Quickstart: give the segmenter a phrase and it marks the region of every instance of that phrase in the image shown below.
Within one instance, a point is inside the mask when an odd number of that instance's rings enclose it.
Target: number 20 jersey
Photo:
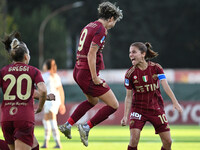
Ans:
[[[1,106],[2,110],[1,115],[1,122],[5,121],[9,121],[22,120],[27,121],[34,122],[34,107],[33,96],[35,83],[36,84],[40,82],[43,82],[43,77],[42,79],[41,73],[38,69],[32,66],[27,65],[23,63],[14,63],[9,65],[8,65],[1,69],[0,74],[0,87],[2,88],[3,94],[3,102]]]
[[[89,69],[87,58],[88,53],[92,42],[98,45],[99,47],[99,49],[96,56],[96,67],[97,71],[104,69],[104,64],[103,59],[102,50],[104,46],[105,40],[107,33],[107,31],[103,25],[99,21],[95,21],[90,23],[81,30],[78,48],[77,54],[76,67],[79,69]]]

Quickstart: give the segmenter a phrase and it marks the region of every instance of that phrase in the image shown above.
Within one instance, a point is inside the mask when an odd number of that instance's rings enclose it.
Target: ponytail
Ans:
[[[149,60],[158,56],[158,53],[152,50],[152,47],[150,43],[146,42],[145,45],[147,48],[146,55],[145,56],[145,60]]]
[[[5,48],[9,53],[12,59],[12,60],[17,61],[22,61],[24,57],[24,54],[28,52],[28,49],[25,44],[21,39],[20,33],[19,32],[15,32],[11,34],[10,35],[5,37],[4,41],[1,41],[4,43],[5,47]]]

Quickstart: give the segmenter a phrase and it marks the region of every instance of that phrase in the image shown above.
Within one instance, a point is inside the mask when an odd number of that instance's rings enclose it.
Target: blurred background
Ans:
[[[171,123],[200,124],[200,31],[200,0],[175,0],[171,1],[167,0],[115,0],[110,2],[116,2],[123,11],[124,18],[116,24],[115,28],[111,29],[108,34],[105,47],[103,52],[106,70],[102,72],[102,75],[109,84],[112,89],[121,103],[118,115],[122,115],[123,109],[123,103],[125,95],[125,90],[123,82],[125,71],[132,66],[128,56],[130,44],[137,41],[145,42],[149,42],[153,45],[153,50],[160,54],[154,61],[160,63],[164,69],[171,87],[177,98],[183,106],[185,114],[179,117],[176,112],[172,112],[172,107],[169,102],[169,98],[162,91],[166,106],[168,118]],[[58,72],[61,77],[65,91],[66,101],[66,105],[70,111],[67,111],[65,115],[58,118],[62,124],[63,117],[67,117],[77,102],[85,100],[84,96],[79,88],[74,82],[72,76],[72,70],[74,66],[78,40],[81,29],[90,22],[97,19],[97,10],[98,4],[103,0],[87,0],[83,1],[65,0],[0,0],[0,37],[2,40],[4,36],[16,30],[20,32],[23,40],[27,45],[30,50],[31,58],[30,65],[37,67],[41,69],[42,63],[48,58],[54,58],[58,66]],[[0,68],[9,63],[8,54],[4,51],[2,42],[0,45]],[[41,123],[39,115],[35,120]]]

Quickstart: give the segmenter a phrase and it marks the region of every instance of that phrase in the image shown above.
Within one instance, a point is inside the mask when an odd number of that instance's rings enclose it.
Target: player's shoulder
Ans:
[[[148,62],[149,66],[156,67],[160,69],[162,69],[162,66],[158,63],[150,61]]]
[[[125,77],[128,78],[132,75],[135,70],[135,66],[131,66],[126,72]]]
[[[0,69],[1,71],[6,70],[8,69],[6,68],[10,68],[8,67],[12,66],[12,64],[9,64],[5,66]]]

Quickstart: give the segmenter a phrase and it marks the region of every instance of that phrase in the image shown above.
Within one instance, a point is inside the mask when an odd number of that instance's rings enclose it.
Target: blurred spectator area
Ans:
[[[177,70],[171,69],[164,69],[164,71],[166,75],[170,86],[174,92],[178,100],[189,101],[200,101],[200,70],[191,70],[175,69]],[[120,101],[124,101],[126,90],[124,86],[124,76],[126,72],[126,69],[122,69],[118,70],[104,70],[100,72],[100,76],[107,82],[115,94],[118,100]],[[61,70],[58,72],[61,77],[66,96],[66,102],[76,102],[81,101],[85,99],[85,97],[81,90],[78,86],[74,81],[73,76],[73,71],[71,70],[65,71],[67,70]],[[163,97],[165,101],[169,101],[169,97],[166,95],[161,86],[161,90]]]

